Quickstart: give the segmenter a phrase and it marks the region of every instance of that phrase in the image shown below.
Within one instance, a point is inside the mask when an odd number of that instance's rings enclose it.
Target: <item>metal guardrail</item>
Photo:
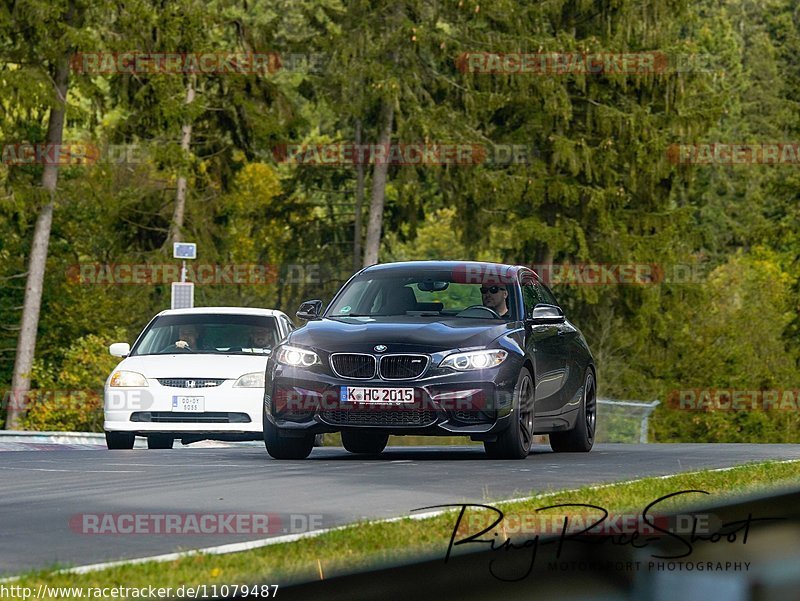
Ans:
[[[629,545],[567,544],[558,557],[554,537],[540,539],[534,566],[526,577],[514,582],[500,581],[488,572],[494,561],[502,563],[504,572],[512,567],[505,563],[513,561],[518,574],[523,574],[531,564],[532,548],[511,551],[500,549],[457,554],[444,562],[445,548],[439,556],[412,563],[281,587],[281,594],[287,599],[324,599],[328,601],[381,600],[392,601],[457,599],[461,601],[558,599],[656,601],[678,599],[682,601],[707,601],[712,598],[739,601],[783,601],[800,599],[800,488],[768,495],[751,497],[726,503],[700,506],[666,517],[713,514],[721,525],[751,520],[745,532],[740,525],[735,542],[694,541],[692,553],[682,561],[695,561],[702,569],[688,571],[670,566],[671,560],[651,558],[679,554],[684,544],[670,536],[644,549]],[[644,571],[625,568],[653,561],[656,569]],[[705,563],[716,565],[720,563],[726,570],[709,570]],[[606,569],[588,569],[600,565]]]
[[[640,418],[639,443],[648,443],[648,438],[649,418],[656,407],[660,404],[660,400],[655,400],[649,403],[638,401],[603,399],[597,399],[598,405],[602,405],[610,407],[622,407],[636,410],[641,412]]]
[[[48,431],[8,430],[0,430],[0,442],[22,442],[41,443],[64,444],[93,444],[105,446],[105,433],[87,432]]]

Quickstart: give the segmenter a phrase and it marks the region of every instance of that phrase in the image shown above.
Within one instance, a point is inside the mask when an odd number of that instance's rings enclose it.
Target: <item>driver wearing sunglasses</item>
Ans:
[[[496,285],[492,285],[488,286],[484,285],[479,288],[482,296],[482,305],[495,311],[499,316],[507,319],[510,317],[507,302],[508,292],[506,286]]]

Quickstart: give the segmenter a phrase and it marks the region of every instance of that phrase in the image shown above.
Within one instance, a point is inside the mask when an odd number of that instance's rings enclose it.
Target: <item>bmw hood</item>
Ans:
[[[434,320],[429,317],[394,316],[390,317],[340,317],[309,321],[305,326],[289,335],[288,343],[325,351],[352,352],[372,352],[375,345],[386,345],[386,352],[434,352],[454,349],[486,346],[503,334],[518,328],[518,324],[478,318],[451,318]]]

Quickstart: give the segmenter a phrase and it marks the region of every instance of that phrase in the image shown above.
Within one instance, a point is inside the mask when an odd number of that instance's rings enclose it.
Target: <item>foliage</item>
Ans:
[[[30,394],[28,409],[22,424],[26,429],[54,431],[67,430],[102,432],[103,407],[102,384],[118,363],[118,359],[108,354],[108,345],[125,337],[122,328],[116,328],[106,337],[90,334],[76,340],[66,349],[60,368],[40,360],[35,364],[33,371],[34,387]]]
[[[358,123],[365,143],[376,142],[382,103],[394,103],[393,142],[412,144],[468,143],[490,151],[499,145],[525,145],[528,159],[515,163],[480,161],[467,165],[389,165],[381,260],[468,258],[535,264],[651,264],[667,276],[651,285],[555,286],[554,292],[588,340],[597,360],[600,396],[663,401],[651,424],[659,440],[791,440],[794,418],[785,414],[676,411],[666,403],[673,391],[692,387],[764,390],[794,387],[800,371],[796,341],[800,331],[800,238],[798,234],[800,175],[789,165],[673,165],[667,151],[671,144],[715,142],[785,142],[799,138],[800,16],[791,0],[671,0],[596,2],[561,0],[546,3],[409,0],[328,0],[270,1],[200,0],[107,2],[23,0],[0,3],[0,145],[43,141],[53,97],[47,74],[53,59],[71,47],[80,52],[274,52],[282,55],[282,68],[270,73],[71,73],[65,140],[137,146],[136,161],[63,166],[50,244],[37,346],[38,387],[100,389],[108,365],[84,360],[108,340],[132,340],[154,313],[169,306],[169,281],[144,285],[80,283],[74,276],[80,264],[174,264],[167,241],[178,173],[189,179],[184,239],[197,242],[203,264],[265,264],[273,277],[259,284],[197,285],[196,304],[276,307],[291,313],[307,297],[328,300],[353,269],[354,215],[357,171],[353,164],[299,165],[279,160],[281,144],[351,144]],[[30,243],[38,209],[41,165],[0,165],[0,382],[9,387]],[[662,53],[673,59],[701,58],[701,68],[638,74],[489,74],[464,71],[463,52]],[[56,424],[61,417],[31,413],[30,428]],[[180,150],[181,126],[192,124],[191,152]],[[72,5],[77,12],[74,23],[52,23]],[[676,268],[692,269],[699,277],[676,282]],[[63,424],[88,423],[89,417],[69,414]],[[185,104],[187,84],[196,86],[196,101]]]
[[[800,415],[797,411],[761,410],[746,410],[734,412],[718,411],[687,411],[666,406],[657,408],[652,421],[653,442],[687,442],[758,443],[762,442],[781,443],[800,443]]]

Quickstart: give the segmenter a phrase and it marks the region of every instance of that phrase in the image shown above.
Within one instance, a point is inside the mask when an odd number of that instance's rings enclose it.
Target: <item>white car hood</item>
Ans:
[[[171,354],[135,356],[123,359],[114,370],[127,370],[141,373],[147,378],[206,378],[235,379],[246,373],[265,371],[268,356],[262,355],[238,355],[181,353]]]

